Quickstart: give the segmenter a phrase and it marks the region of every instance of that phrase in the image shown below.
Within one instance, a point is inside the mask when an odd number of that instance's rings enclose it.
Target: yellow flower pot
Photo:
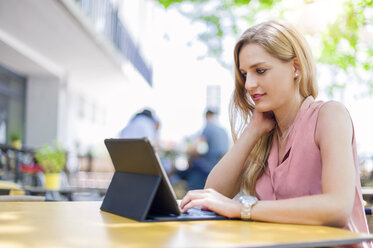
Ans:
[[[22,148],[22,144],[21,140],[16,140],[12,141],[12,147],[16,149],[21,149]]]
[[[59,190],[60,188],[61,178],[60,173],[46,173],[45,176],[45,188],[49,190]]]

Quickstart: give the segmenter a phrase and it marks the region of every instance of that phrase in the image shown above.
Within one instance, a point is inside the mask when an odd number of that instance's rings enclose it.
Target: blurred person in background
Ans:
[[[137,113],[121,131],[119,135],[120,138],[147,138],[155,147],[158,142],[158,131],[160,127],[160,121],[156,116],[154,112],[148,109],[145,109]]]
[[[162,156],[163,152],[158,150],[161,149],[159,139],[160,121],[158,117],[156,116],[155,111],[146,108],[137,113],[121,131],[119,135],[120,138],[135,139],[143,138],[147,138],[151,143],[154,148],[160,155],[160,159],[165,170],[169,177],[174,171],[174,166],[169,158]]]
[[[354,129],[351,118],[345,106],[335,101],[316,101],[317,89],[315,63],[309,45],[303,36],[292,25],[278,21],[269,21],[253,26],[245,31],[234,48],[235,74],[235,88],[230,111],[232,132],[235,143],[209,174],[204,190],[189,191],[181,202],[180,206],[183,212],[197,205],[228,217],[249,220],[285,223],[334,226],[347,229],[353,232],[369,233],[362,197]],[[366,242],[355,246],[360,247],[372,247],[371,243]],[[242,196],[235,198],[241,192]]]
[[[217,113],[212,110],[207,110],[205,113],[205,126],[196,144],[192,148],[189,152],[189,169],[185,171],[183,176],[187,182],[187,190],[198,189],[202,189],[204,186],[208,175],[212,169],[218,162],[222,157],[228,150],[229,144],[229,139],[227,134],[225,130],[219,124],[217,118]]]

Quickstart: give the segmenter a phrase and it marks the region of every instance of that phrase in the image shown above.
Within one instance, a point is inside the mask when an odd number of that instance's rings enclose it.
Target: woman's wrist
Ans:
[[[231,212],[231,216],[228,217],[230,218],[241,218],[241,206],[240,202],[239,202],[235,200],[234,199],[234,203],[233,208]]]

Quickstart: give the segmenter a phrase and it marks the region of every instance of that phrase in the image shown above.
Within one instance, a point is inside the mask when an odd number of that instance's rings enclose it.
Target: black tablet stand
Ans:
[[[159,188],[162,177],[155,175],[139,174],[135,173],[121,172],[116,171],[114,174],[111,182],[106,193],[105,197],[101,206],[101,210],[140,221],[145,221],[149,213],[156,194]]]

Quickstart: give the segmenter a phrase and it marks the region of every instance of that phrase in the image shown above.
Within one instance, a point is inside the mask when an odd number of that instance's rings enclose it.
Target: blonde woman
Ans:
[[[235,89],[230,110],[232,134],[235,142],[233,146],[214,168],[209,175],[204,190],[189,191],[181,202],[181,209],[185,212],[191,207],[200,206],[231,218],[239,218],[270,222],[327,225],[347,228],[352,231],[368,232],[361,191],[353,126],[349,113],[343,105],[333,101],[327,102],[315,101],[317,93],[315,66],[310,49],[303,36],[288,24],[276,21],[269,21],[250,28],[243,33],[234,50],[235,62]],[[239,201],[231,199],[242,190],[249,196],[242,196]]]

